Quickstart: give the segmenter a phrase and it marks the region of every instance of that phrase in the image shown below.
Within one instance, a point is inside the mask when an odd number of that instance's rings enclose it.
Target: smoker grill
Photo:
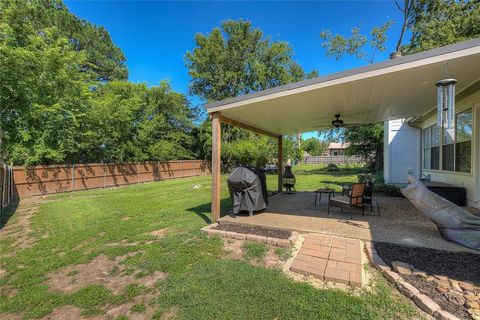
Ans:
[[[292,190],[295,190],[294,185],[295,187],[296,180],[295,176],[291,170],[291,166],[290,165],[286,165],[285,168],[285,170],[282,177],[282,181],[283,187],[287,193],[292,193]]]
[[[247,211],[251,217],[254,211],[266,209],[268,205],[268,199],[265,174],[253,168],[245,167],[236,167],[231,172],[227,180],[228,185],[233,208],[233,213],[237,214],[243,211]]]

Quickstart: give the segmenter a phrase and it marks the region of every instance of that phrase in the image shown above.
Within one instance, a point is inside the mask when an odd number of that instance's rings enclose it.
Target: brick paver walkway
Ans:
[[[338,282],[358,286],[362,286],[361,242],[356,239],[350,239],[326,235],[316,234],[308,234],[302,246],[296,256],[290,268],[291,271],[308,275],[327,281]]]

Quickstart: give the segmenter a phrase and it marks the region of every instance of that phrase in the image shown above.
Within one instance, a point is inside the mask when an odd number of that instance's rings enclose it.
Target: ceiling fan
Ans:
[[[335,121],[334,119],[331,123],[331,126],[314,126],[314,128],[316,128],[327,129],[332,127],[335,128],[340,128],[353,126],[353,124],[344,124],[344,121],[340,119],[341,115],[339,114],[335,114]]]

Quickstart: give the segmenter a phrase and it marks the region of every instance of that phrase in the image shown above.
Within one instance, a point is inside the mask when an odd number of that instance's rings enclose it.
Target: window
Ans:
[[[472,134],[473,116],[472,109],[456,114],[456,118],[455,155],[455,171],[462,172],[471,172],[472,141]]]
[[[439,158],[440,154],[439,150],[440,140],[440,131],[438,125],[434,125],[423,130],[423,145],[424,151],[423,166],[425,169],[429,169],[438,170],[439,168]]]
[[[442,169],[446,171],[454,171],[454,160],[455,148],[454,141],[455,141],[454,137],[455,129],[448,129],[444,128],[443,132],[444,132],[443,142],[442,159]]]
[[[455,120],[455,127],[451,129],[440,128],[436,125],[426,128],[422,131],[423,147],[423,169],[440,170],[440,156],[442,160],[441,165],[441,169],[445,171],[462,172],[471,173],[472,151],[473,117],[472,108],[457,114]]]

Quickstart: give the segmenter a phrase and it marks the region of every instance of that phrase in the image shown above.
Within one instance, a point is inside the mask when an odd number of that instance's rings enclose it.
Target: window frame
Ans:
[[[475,118],[473,105],[455,114],[455,124],[452,143],[446,143],[446,132],[445,128],[439,128],[439,144],[435,146],[433,144],[433,128],[437,125],[435,124],[422,128],[421,135],[422,133],[422,170],[431,171],[435,171],[447,173],[454,173],[468,175],[473,175],[473,148],[471,149],[470,160],[470,171],[461,171],[457,170],[457,143],[469,142],[473,147]],[[467,112],[471,113],[472,117],[472,133],[469,140],[457,141],[457,118],[459,114]],[[451,170],[444,169],[445,165],[444,160],[444,149],[451,144],[453,147],[453,169]],[[438,158],[439,156],[438,163],[439,161],[438,169],[431,169],[432,159],[432,149],[439,146]],[[430,149],[430,168],[425,168],[425,157],[426,149]],[[429,146],[425,146],[424,136],[427,129],[429,130],[430,141]]]

